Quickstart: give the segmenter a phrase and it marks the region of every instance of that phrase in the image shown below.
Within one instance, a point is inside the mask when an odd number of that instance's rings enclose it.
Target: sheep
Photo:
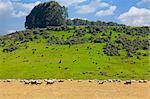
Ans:
[[[64,82],[64,80],[58,80],[58,82]]]
[[[10,79],[6,79],[8,80],[4,80],[3,82],[12,82],[12,80]]]
[[[147,83],[147,80],[140,80],[137,82],[142,83]]]
[[[132,83],[135,83],[137,81],[135,80],[131,80]]]
[[[25,85],[26,84],[30,84],[30,81],[26,80],[24,80]]]
[[[7,79],[6,82],[12,82],[12,80],[11,79]]]
[[[37,85],[41,85],[43,83],[41,81],[37,81],[36,83]]]
[[[106,80],[111,83],[114,81],[111,79]]]
[[[47,82],[47,79],[42,80],[45,82]]]
[[[91,83],[93,81],[89,80],[87,81]]]
[[[137,82],[142,83],[143,83],[143,80],[140,80]]]
[[[127,85],[133,83],[129,80],[127,80],[127,82],[126,80],[124,84]]]
[[[46,81],[48,86],[48,84],[54,84],[54,81],[52,80],[48,80]]]
[[[144,80],[143,83],[147,83],[148,81],[149,80]]]
[[[34,85],[32,84],[37,84],[37,81],[35,80],[31,80],[31,84]]]
[[[18,81],[21,83],[22,83],[25,81],[23,80]]]
[[[73,81],[73,79],[68,79],[68,81]]]
[[[79,82],[83,82],[80,80],[76,81]]]
[[[117,82],[117,79],[114,79],[111,81],[116,82]]]
[[[99,86],[100,84],[104,84],[104,81],[98,81]]]
[[[121,80],[119,79],[115,81],[119,82],[117,83],[121,83]]]

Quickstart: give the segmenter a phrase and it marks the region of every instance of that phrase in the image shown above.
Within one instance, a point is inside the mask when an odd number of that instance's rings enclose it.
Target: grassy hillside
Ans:
[[[116,27],[98,27],[98,29],[94,27],[90,28],[82,26],[83,27],[69,27],[65,29],[61,28],[57,28],[52,27],[41,29],[37,29],[21,31],[15,33],[0,37],[0,79],[9,78],[22,78],[31,79],[58,78],[69,79],[67,78],[78,79],[137,79],[149,79],[150,77],[149,72],[150,74],[149,61],[149,50],[144,47],[147,47],[147,43],[142,42],[143,41],[149,39],[149,34],[144,34],[145,32],[140,34],[140,36],[138,32],[130,32],[135,33],[134,35],[122,31],[118,31]],[[141,46],[136,45],[136,43],[131,43],[138,39],[142,41],[141,42]],[[118,43],[117,40],[121,39],[126,38],[122,43]],[[104,50],[106,46],[106,52]],[[126,43],[126,41],[130,41]]]

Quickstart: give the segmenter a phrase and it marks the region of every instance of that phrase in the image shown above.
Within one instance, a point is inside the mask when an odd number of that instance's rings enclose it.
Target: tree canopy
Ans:
[[[71,19],[67,19],[66,21],[66,25],[73,26],[126,26],[124,24],[120,24],[113,22],[104,22],[99,20],[97,21],[91,21],[77,18],[76,19],[72,19],[71,21]]]
[[[49,1],[51,2],[42,3],[34,7],[30,14],[26,17],[25,27],[28,29],[35,28],[44,28],[48,26],[60,26],[65,24],[65,21],[68,16],[67,8],[65,6],[61,6],[58,2],[53,1]]]

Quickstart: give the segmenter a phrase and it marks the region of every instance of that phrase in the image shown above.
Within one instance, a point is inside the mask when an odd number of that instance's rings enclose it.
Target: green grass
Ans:
[[[49,46],[49,49],[45,48],[45,44],[43,43],[30,42],[29,45],[31,46],[27,49],[22,48],[10,53],[2,53],[1,48],[0,51],[0,77],[1,79],[10,78],[24,78],[29,79],[33,78],[37,79],[52,78],[61,78],[65,79],[69,78],[78,79],[107,79],[111,78],[116,79],[149,79],[149,61],[148,57],[142,57],[142,60],[137,60],[135,57],[131,58],[125,58],[123,54],[125,53],[123,52],[122,51],[122,56],[117,56],[109,57],[102,53],[102,48],[104,44],[93,44],[89,43],[74,45],[69,48],[69,46],[68,45],[58,46],[60,45],[55,45]],[[36,48],[37,50],[34,55],[33,53],[32,55],[32,48]],[[93,50],[88,50],[86,46],[90,46]],[[83,72],[92,72],[92,74],[83,74]],[[106,74],[107,75],[101,75],[100,72],[102,72]],[[96,53],[100,52],[101,54],[99,55]],[[62,63],[58,63],[61,59]],[[96,66],[95,62],[99,63]],[[133,65],[132,62],[137,62]],[[76,63],[72,61],[77,60]],[[52,48],[56,48],[53,51]],[[65,68],[69,68],[66,71]],[[75,49],[79,49],[78,51]],[[16,57],[19,56],[21,57]]]
[[[122,80],[129,79],[150,79],[150,77],[149,72],[150,74],[149,56],[140,56],[141,60],[137,59],[137,57],[135,56],[130,58],[126,57],[126,51],[122,50],[120,50],[121,56],[108,56],[103,53],[103,46],[107,43],[101,43],[97,44],[86,42],[88,43],[73,45],[70,48],[69,45],[52,45],[47,48],[46,49],[46,44],[47,40],[46,40],[41,37],[38,38],[40,39],[29,42],[28,41],[29,48],[25,49],[24,44],[20,44],[20,48],[10,53],[6,53],[2,52],[3,48],[4,47],[0,47],[0,79],[14,78],[27,79],[36,79],[55,78],[70,79],[68,78],[77,79],[124,79]],[[61,38],[62,36],[65,40],[66,39],[74,34],[74,30],[69,31],[71,32],[65,31],[47,31],[50,35]],[[112,37],[111,42],[115,42],[116,37],[119,33],[122,37],[123,36],[127,34],[123,33],[112,32]],[[81,37],[82,38],[87,39],[91,37],[92,35],[88,33]],[[128,36],[129,39],[133,39],[137,37],[135,36]],[[148,51],[140,50],[137,52],[148,53]],[[99,33],[94,37],[102,37],[100,33]],[[6,48],[12,41],[8,40],[7,43]],[[37,49],[33,55],[32,50],[32,49]],[[87,47],[91,47],[93,49],[87,49]],[[106,32],[110,33],[111,29]],[[83,28],[81,27],[76,27],[79,28]],[[61,60],[61,63],[58,62]]]

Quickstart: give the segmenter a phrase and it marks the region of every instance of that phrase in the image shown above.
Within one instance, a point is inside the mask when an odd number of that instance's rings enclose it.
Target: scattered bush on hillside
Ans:
[[[138,39],[131,40],[124,36],[125,37],[120,37],[116,39],[116,43],[117,43],[123,48],[121,49],[125,49],[127,51],[127,55],[130,56],[134,56],[131,54],[133,54],[138,50],[148,50],[150,45],[148,40],[146,39],[142,40]]]
[[[138,35],[136,36],[146,36],[150,34],[150,27],[145,26],[141,27],[135,27],[123,26],[119,26],[117,27],[113,27],[113,31],[120,32],[121,33],[125,33],[132,36]]]
[[[3,47],[7,44],[4,42],[5,41],[0,39],[0,47]]]
[[[94,41],[94,43],[101,43],[108,42],[110,40],[107,38],[96,38]]]
[[[107,44],[103,47],[103,51],[106,55],[111,56],[119,56],[120,55],[118,51],[118,47],[116,45],[109,43],[105,43]]]
[[[71,28],[67,26],[49,26],[45,29],[55,31],[64,31],[71,30]]]
[[[4,47],[3,52],[8,52],[6,53],[14,51],[19,48],[18,46],[14,45],[12,46],[8,47],[10,48],[5,48]]]

